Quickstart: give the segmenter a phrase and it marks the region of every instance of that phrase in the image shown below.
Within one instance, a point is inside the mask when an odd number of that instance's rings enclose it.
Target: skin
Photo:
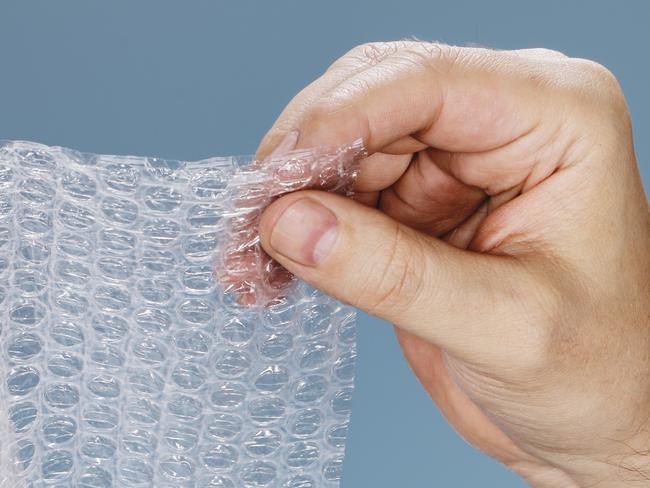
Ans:
[[[351,50],[291,101],[259,146],[258,159],[289,148],[347,144],[361,137],[370,155],[362,161],[355,200],[320,191],[298,191],[279,198],[265,210],[260,223],[261,242],[266,252],[285,268],[325,292],[394,324],[405,356],[419,380],[456,430],[474,446],[508,466],[536,487],[588,487],[650,486],[650,230],[650,213],[636,164],[627,105],[615,77],[601,65],[548,50],[497,51],[417,42],[371,43]]]

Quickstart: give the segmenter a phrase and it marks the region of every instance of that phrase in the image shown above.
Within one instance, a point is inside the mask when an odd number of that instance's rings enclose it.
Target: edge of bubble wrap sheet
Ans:
[[[213,269],[226,238],[260,251],[258,241],[238,241],[231,222],[267,204],[272,198],[287,191],[308,187],[349,192],[348,178],[355,173],[348,156],[361,150],[358,144],[343,149],[294,152],[259,165],[248,158],[230,157],[184,162],[144,157],[95,155],[23,141],[0,141],[0,484],[2,488],[38,487],[77,488],[119,486],[154,487],[273,487],[304,488],[338,486],[350,413],[355,353],[355,311],[299,282],[279,297],[264,295],[270,302],[263,307],[242,307],[218,286]],[[268,187],[245,205],[231,203],[261,187]]]

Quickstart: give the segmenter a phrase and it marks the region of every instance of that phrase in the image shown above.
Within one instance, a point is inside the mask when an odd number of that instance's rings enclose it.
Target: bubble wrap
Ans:
[[[4,488],[207,487],[216,488],[251,487],[306,488],[339,485],[352,396],[355,353],[354,311],[300,283],[286,290],[286,275],[277,287],[272,278],[279,268],[261,251],[254,229],[261,209],[277,195],[307,186],[346,192],[353,171],[349,163],[361,150],[356,145],[335,151],[299,151],[252,164],[245,158],[214,158],[192,163],[149,158],[82,154],[68,149],[16,141],[0,143],[0,371],[0,486]]]

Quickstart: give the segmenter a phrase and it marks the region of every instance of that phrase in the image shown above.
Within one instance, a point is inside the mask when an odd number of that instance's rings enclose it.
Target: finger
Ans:
[[[391,219],[379,211],[340,196],[316,191],[303,191],[284,196],[270,206],[263,214],[260,225],[261,242],[265,250],[288,270],[323,291],[441,346],[451,353],[463,358],[481,358],[504,364],[509,356],[514,357],[533,339],[534,327],[520,327],[516,318],[535,309],[521,291],[533,288],[530,276],[517,260],[502,256],[483,255],[457,249],[439,240],[420,233]]]
[[[469,216],[481,202],[480,189],[489,194],[505,192],[525,182],[529,188],[556,170],[570,140],[559,140],[550,148],[544,147],[544,141],[556,133],[572,101],[554,93],[552,97],[544,93],[557,84],[552,82],[556,68],[539,53],[505,52],[422,43],[403,44],[358,70],[351,68],[360,62],[357,58],[345,56],[340,63],[350,68],[345,77],[327,72],[316,86],[307,89],[311,94],[309,101],[290,102],[270,134],[280,134],[295,129],[301,132],[296,146],[341,145],[361,136],[375,162],[362,162],[357,188],[363,191],[383,190],[402,178],[399,193],[406,209],[427,193],[436,195],[433,201],[454,209],[453,215],[446,215],[440,208],[423,221],[434,235],[446,232]],[[436,174],[431,178],[436,184],[425,189],[414,176],[422,169],[404,162],[423,147],[436,147],[423,153],[451,178]],[[451,193],[448,182],[450,178],[462,183]],[[267,137],[262,146],[268,150],[272,145]],[[397,203],[390,190],[386,198]],[[414,214],[406,217],[415,222],[418,218]],[[399,219],[401,210],[395,210],[395,217]],[[386,207],[400,207],[386,202]],[[425,215],[433,208],[429,204]]]
[[[399,50],[417,43],[412,41],[401,41],[397,42],[371,43],[355,47],[333,63],[323,75],[299,92],[290,102],[277,119],[271,128],[263,138],[256,152],[256,159],[262,159],[271,153],[288,132],[292,131],[298,126],[303,113],[319,103],[331,89],[341,84],[347,79],[376,65]]]
[[[469,217],[479,207],[486,197],[485,192],[476,187],[465,184],[439,166],[427,150],[418,153],[403,175],[387,190],[382,193],[380,209],[393,218],[403,223],[430,235],[440,236],[455,228]]]
[[[234,193],[232,197],[233,213],[227,219],[226,230],[217,275],[226,292],[242,304],[263,303],[278,296],[291,281],[291,275],[269,258],[260,248],[257,229],[260,212],[277,197],[288,192],[311,188],[349,194],[356,169],[354,164],[364,150],[360,144],[354,144],[339,148],[318,147],[310,150],[292,151],[298,133],[289,132],[268,158],[235,175],[233,181]],[[358,193],[358,199],[368,205],[376,205],[378,192]]]
[[[510,142],[534,128],[549,104],[543,93],[546,88],[540,81],[546,75],[543,62],[532,63],[521,55],[475,48],[463,48],[420,43],[401,48],[373,66],[326,87],[311,103],[286,107],[292,121],[301,134],[298,145],[302,147],[319,144],[338,145],[362,136],[369,151],[373,152],[410,137],[422,143],[448,151],[474,152],[494,149]]]
[[[412,158],[411,153],[397,155],[389,154],[382,152],[376,152],[360,161],[359,172],[355,185],[355,190],[363,192],[380,191],[390,186],[404,174],[409,166]]]

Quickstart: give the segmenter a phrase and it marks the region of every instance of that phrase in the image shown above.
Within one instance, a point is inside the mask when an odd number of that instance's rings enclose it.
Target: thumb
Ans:
[[[392,323],[444,348],[454,355],[485,359],[492,355],[502,364],[508,354],[515,354],[522,342],[533,340],[534,334],[526,322],[532,312],[520,290],[531,290],[531,274],[514,258],[481,254],[455,248],[438,239],[420,233],[390,218],[379,211],[339,195],[318,191],[301,191],[289,194],[277,200],[265,210],[260,223],[261,243],[265,250],[288,270],[322,291]]]

